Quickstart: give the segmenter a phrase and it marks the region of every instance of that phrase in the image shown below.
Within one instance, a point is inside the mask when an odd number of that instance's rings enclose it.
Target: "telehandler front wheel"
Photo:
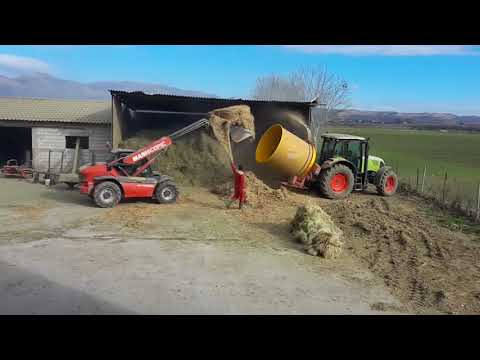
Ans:
[[[342,199],[348,196],[352,192],[354,184],[354,177],[353,173],[350,168],[342,164],[338,164],[324,170],[321,170],[319,177],[319,189],[321,194],[326,197],[332,199]]]
[[[109,181],[105,181],[96,185],[93,192],[93,199],[96,205],[103,208],[110,208],[115,206],[121,201],[122,193],[120,187],[116,183]]]
[[[155,197],[158,203],[172,203],[176,201],[178,196],[178,191],[176,187],[172,182],[168,181],[166,182],[160,183],[157,187],[155,193]]]
[[[395,194],[397,190],[398,186],[398,178],[395,172],[390,168],[383,168],[379,170],[377,175],[376,188],[378,193],[382,196],[391,196]]]

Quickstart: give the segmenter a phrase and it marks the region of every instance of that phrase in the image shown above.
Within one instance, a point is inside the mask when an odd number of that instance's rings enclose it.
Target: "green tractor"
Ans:
[[[369,139],[353,135],[326,133],[321,136],[323,140],[321,150],[317,157],[317,163],[321,166],[316,176],[310,179],[310,186],[318,190],[322,196],[332,199],[341,199],[346,197],[353,191],[365,191],[370,183],[375,185],[378,193],[383,196],[390,196],[396,193],[398,185],[398,179],[396,174],[391,167],[385,165],[385,161],[378,157],[369,155]]]

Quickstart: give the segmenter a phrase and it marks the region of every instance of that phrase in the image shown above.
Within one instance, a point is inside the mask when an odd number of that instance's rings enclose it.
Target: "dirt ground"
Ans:
[[[288,192],[288,199],[257,208],[226,210],[221,197],[201,188],[182,187],[178,204],[161,205],[151,202],[126,202],[111,210],[94,207],[89,198],[60,186],[49,189],[41,185],[0,178],[0,223],[0,267],[3,275],[0,281],[0,313],[205,313],[333,314],[440,313],[467,314],[480,312],[479,237],[450,231],[437,225],[422,213],[422,203],[398,195],[387,199],[371,194],[355,194],[347,200],[333,201],[298,193]],[[339,259],[329,260],[304,254],[300,244],[293,242],[287,229],[298,205],[309,201],[321,205],[344,232],[346,247]]]
[[[424,215],[424,205],[420,199],[409,199],[398,196],[390,198],[359,196],[359,200],[354,199],[325,205],[325,209],[339,224],[344,231],[351,254],[362,261],[371,271],[382,279],[391,292],[406,304],[409,309],[419,312],[437,312],[449,314],[480,314],[480,237],[454,232],[440,226]]]
[[[408,312],[424,314],[480,314],[480,236],[452,231],[437,224],[434,218],[425,215],[429,209],[422,199],[411,198],[400,195],[388,198],[377,196],[374,189],[366,193],[357,193],[345,200],[335,201],[313,197],[303,193],[289,192],[287,203],[299,205],[310,202],[320,205],[343,231],[346,250],[342,256],[342,260],[351,259],[358,261],[375,275],[403,305]],[[281,231],[276,225],[278,219],[282,219],[283,234],[286,235],[289,220],[293,217],[291,207],[281,202],[260,212],[244,213],[242,217],[254,223],[260,219]],[[382,304],[374,308],[384,308]]]
[[[167,205],[145,202],[126,202],[113,209],[97,209],[88,198],[60,186],[49,189],[42,185],[0,179],[2,202],[0,206],[1,231],[0,240],[0,314],[116,314],[120,313],[159,314],[380,314],[405,312],[402,306],[368,270],[362,267],[353,259],[346,258],[340,263],[325,261],[304,254],[299,245],[290,240],[283,222],[293,213],[295,206],[289,206],[279,225],[275,226],[270,218],[252,220],[249,209],[243,212],[237,209],[225,210],[223,201],[205,189],[181,188],[182,196],[177,204]]]

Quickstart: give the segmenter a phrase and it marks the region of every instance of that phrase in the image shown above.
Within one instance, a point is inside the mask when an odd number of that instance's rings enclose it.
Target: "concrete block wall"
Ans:
[[[66,149],[66,136],[89,136],[89,149],[81,149],[79,161],[80,166],[91,161],[91,151],[95,151],[95,157],[96,161],[105,161],[109,151],[106,147],[106,143],[111,141],[111,132],[110,127],[102,126],[80,126],[78,127],[63,128],[45,127],[38,127],[32,128],[32,163],[35,170],[43,172],[48,170],[48,154],[49,150],[56,150],[51,155],[51,169],[56,172],[60,172],[62,153],[63,151],[63,172],[69,172],[72,168],[75,149]]]

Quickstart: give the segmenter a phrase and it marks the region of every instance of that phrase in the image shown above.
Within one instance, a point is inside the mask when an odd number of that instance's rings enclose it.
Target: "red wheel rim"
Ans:
[[[385,187],[386,192],[392,192],[394,190],[396,183],[394,176],[388,176],[386,180],[386,184]]]
[[[344,174],[337,174],[332,177],[330,186],[331,186],[332,191],[339,193],[340,192],[344,192],[348,187],[348,179],[346,175]]]

